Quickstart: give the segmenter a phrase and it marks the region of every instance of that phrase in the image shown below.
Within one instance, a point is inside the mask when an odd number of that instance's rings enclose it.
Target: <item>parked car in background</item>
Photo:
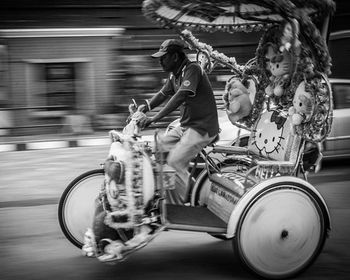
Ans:
[[[335,79],[331,78],[330,81],[332,87],[333,93],[334,105],[333,118],[333,122],[331,132],[323,144],[323,152],[324,159],[329,159],[350,157],[350,79]]]
[[[220,130],[219,138],[218,143],[220,145],[232,145],[247,146],[249,138],[250,132],[250,131],[243,129],[240,130],[239,128],[231,123],[226,113],[225,109],[219,109],[218,111],[218,115]],[[235,143],[238,138],[239,136],[239,143]]]

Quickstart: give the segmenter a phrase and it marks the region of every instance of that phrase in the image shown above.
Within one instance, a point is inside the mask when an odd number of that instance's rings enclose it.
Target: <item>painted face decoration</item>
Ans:
[[[261,155],[268,156],[274,153],[279,153],[281,149],[284,150],[283,144],[284,136],[283,138],[284,125],[287,119],[286,117],[282,116],[276,111],[269,111],[262,115],[258,123],[254,132],[252,144],[256,147]]]

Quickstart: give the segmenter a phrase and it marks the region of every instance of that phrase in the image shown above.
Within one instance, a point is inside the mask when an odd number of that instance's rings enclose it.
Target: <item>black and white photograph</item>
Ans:
[[[343,0],[2,0],[0,6],[0,280],[149,280],[238,280],[259,279],[350,280],[350,71],[350,1]]]

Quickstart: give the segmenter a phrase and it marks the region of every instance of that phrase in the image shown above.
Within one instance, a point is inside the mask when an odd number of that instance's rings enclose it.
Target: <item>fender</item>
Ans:
[[[329,233],[331,227],[331,223],[330,214],[327,206],[325,201],[317,189],[308,182],[300,178],[291,176],[279,176],[281,177],[276,177],[265,180],[258,184],[242,196],[242,197],[238,202],[231,214],[228,224],[227,233],[227,237],[230,238],[234,237],[236,233],[237,225],[243,213],[249,204],[259,195],[270,189],[270,187],[274,186],[293,185],[302,189],[314,196],[317,201],[319,202],[321,209],[325,214],[325,225]]]

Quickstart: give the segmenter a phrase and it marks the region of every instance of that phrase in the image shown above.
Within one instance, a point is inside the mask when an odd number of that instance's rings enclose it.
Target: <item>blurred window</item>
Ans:
[[[76,79],[77,63],[73,62],[53,62],[50,61],[46,62],[37,62],[28,63],[27,80],[28,78],[28,91],[30,96],[29,101],[29,107],[33,108],[32,112],[34,115],[46,117],[62,116],[71,111],[75,110],[77,106],[77,84]]]
[[[76,101],[75,80],[75,63],[46,63],[45,66],[45,72],[46,86],[47,90],[46,93],[47,105],[51,107],[52,106],[61,106],[66,109],[74,109]]]
[[[7,58],[7,47],[4,45],[0,44],[0,107],[2,107],[8,100],[7,80],[8,69]]]
[[[333,84],[333,88],[334,108],[336,109],[343,109],[350,108],[350,84]]]

